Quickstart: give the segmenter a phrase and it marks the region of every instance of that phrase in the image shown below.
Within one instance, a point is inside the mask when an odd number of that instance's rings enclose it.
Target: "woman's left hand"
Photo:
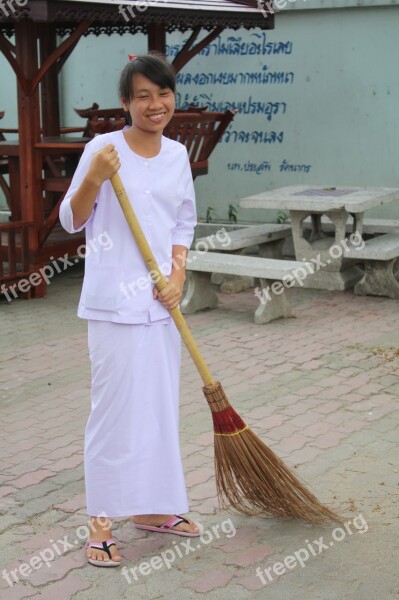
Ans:
[[[153,297],[161,302],[163,306],[169,310],[177,307],[180,303],[182,298],[185,275],[182,269],[178,271],[172,271],[171,275],[165,278],[167,282],[167,286],[162,291],[158,291],[156,287],[153,288]]]

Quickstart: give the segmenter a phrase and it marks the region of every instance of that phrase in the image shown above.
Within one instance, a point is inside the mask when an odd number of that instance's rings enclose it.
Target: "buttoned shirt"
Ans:
[[[73,215],[70,203],[88,171],[93,154],[108,144],[115,145],[121,164],[119,173],[131,204],[162,273],[167,277],[172,271],[172,247],[176,245],[190,247],[197,219],[193,181],[187,150],[183,144],[162,136],[161,149],[158,155],[152,158],[144,158],[131,150],[121,130],[96,137],[87,144],[65,197],[60,206],[60,221],[66,232],[75,233],[85,228],[86,240],[84,248],[79,249],[79,255],[85,255],[85,272],[77,316],[86,319],[103,320],[124,323],[146,323],[169,317],[169,312],[152,294],[153,282],[124,216],[109,180],[104,181],[97,195],[91,217],[76,230],[73,225]]]

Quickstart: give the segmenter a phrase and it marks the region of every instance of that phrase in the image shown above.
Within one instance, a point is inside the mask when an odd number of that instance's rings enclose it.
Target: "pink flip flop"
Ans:
[[[177,525],[183,522],[189,524],[189,521],[180,515],[176,515],[160,526],[155,526],[143,525],[134,523],[136,528],[154,532],[168,533],[184,537],[199,537],[202,533],[202,529],[200,525],[196,524],[200,531],[197,533],[192,533],[181,531],[174,529]]]

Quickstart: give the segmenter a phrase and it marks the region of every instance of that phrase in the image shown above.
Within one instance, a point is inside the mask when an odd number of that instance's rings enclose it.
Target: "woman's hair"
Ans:
[[[175,94],[176,84],[176,76],[173,67],[161,53],[153,51],[146,55],[136,57],[127,64],[122,71],[119,83],[119,96],[128,102],[130,102],[134,96],[133,81],[133,77],[136,73],[141,74],[163,89],[170,88]]]

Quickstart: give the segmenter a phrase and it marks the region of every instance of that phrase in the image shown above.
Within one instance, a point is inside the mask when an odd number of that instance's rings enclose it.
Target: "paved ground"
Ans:
[[[82,278],[78,266],[52,281],[46,299],[0,303],[0,411],[2,426],[0,441],[1,475],[1,558],[0,597],[11,600],[30,598],[45,600],[182,599],[207,598],[225,600],[249,598],[327,600],[387,600],[399,597],[398,558],[398,436],[399,348],[398,334],[399,302],[387,299],[355,297],[351,292],[328,293],[308,290],[288,290],[297,318],[256,327],[251,316],[257,302],[252,291],[221,298],[221,308],[187,318],[215,376],[221,380],[233,406],[271,447],[311,485],[321,499],[346,509],[350,523],[346,528],[318,527],[271,518],[248,518],[218,510],[215,496],[211,416],[201,391],[201,382],[185,351],[183,359],[181,395],[181,443],[193,517],[201,521],[208,533],[190,549],[181,538],[139,532],[125,521],[114,522],[114,533],[129,571],[96,569],[86,564],[82,545],[87,521],[82,464],[82,438],[89,407],[89,366],[86,347],[86,323],[74,317]],[[9,588],[6,578],[19,581]]]

